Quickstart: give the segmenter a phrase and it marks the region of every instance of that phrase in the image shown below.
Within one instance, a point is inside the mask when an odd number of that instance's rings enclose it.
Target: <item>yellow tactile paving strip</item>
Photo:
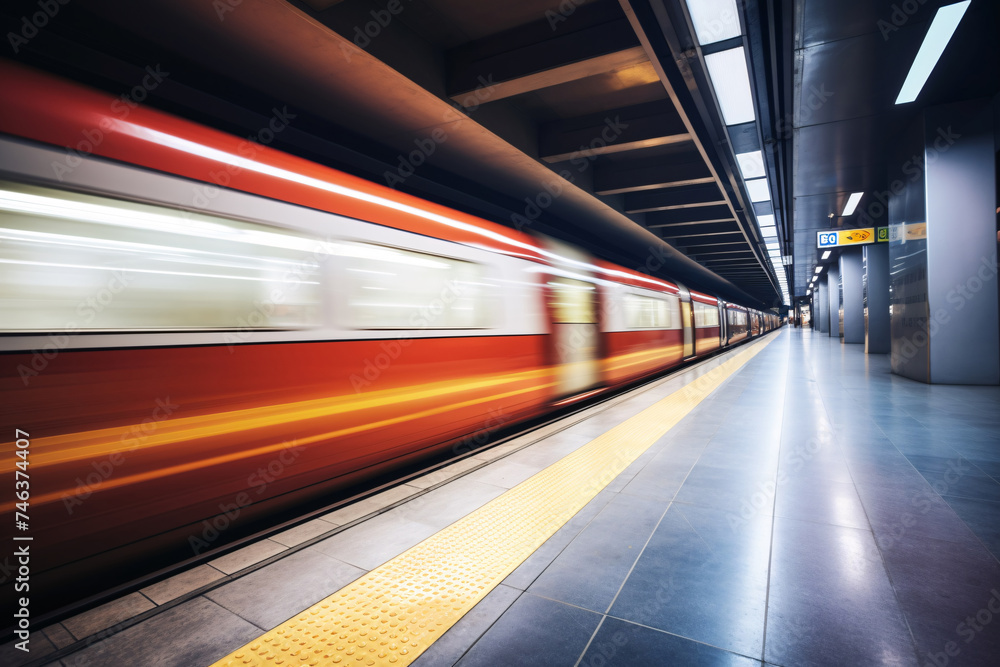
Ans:
[[[214,664],[218,666],[267,665],[333,665],[400,666],[410,664],[628,466],[712,392],[768,344],[770,338],[757,343],[461,519]]]

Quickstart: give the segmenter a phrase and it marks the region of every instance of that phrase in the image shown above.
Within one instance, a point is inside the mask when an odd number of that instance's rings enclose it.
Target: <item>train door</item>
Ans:
[[[725,347],[728,341],[726,310],[724,302],[719,298],[717,307],[719,311],[720,333],[720,347]]]
[[[599,341],[596,286],[592,283],[564,277],[553,276],[549,281],[550,309],[553,319],[553,338],[555,353],[557,392],[561,397],[581,393],[596,386],[600,382]]]
[[[681,321],[683,333],[683,359],[687,359],[695,356],[695,337],[694,322],[690,292],[684,286],[680,286],[680,293]]]

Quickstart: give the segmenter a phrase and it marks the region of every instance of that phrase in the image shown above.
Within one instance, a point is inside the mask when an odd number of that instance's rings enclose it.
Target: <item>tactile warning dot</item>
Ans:
[[[290,660],[288,650],[303,645],[312,646],[323,664],[408,665],[590,501],[598,493],[708,395],[770,342],[771,337],[750,347],[483,506],[218,662],[216,666],[237,664],[234,659],[242,655],[246,664],[279,665]],[[374,644],[382,634],[394,641]]]

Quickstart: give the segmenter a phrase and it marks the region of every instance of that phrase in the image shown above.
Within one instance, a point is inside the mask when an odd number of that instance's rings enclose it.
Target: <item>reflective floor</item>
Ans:
[[[848,346],[813,331],[787,328],[604,489],[416,660],[415,665],[586,665],[996,665],[1000,658],[1000,388],[929,386],[890,375],[886,356],[866,357],[861,346]],[[720,358],[632,395],[519,451],[507,444],[455,465],[451,482],[446,468],[345,508],[44,631],[38,642],[80,647],[51,665],[208,665],[471,512],[705,373]],[[154,605],[163,609],[102,641],[83,638]]]
[[[808,330],[788,329],[611,485],[415,664],[429,665],[689,665],[987,665],[1000,661],[1000,388],[927,386],[889,374],[888,357],[865,357],[863,350]]]

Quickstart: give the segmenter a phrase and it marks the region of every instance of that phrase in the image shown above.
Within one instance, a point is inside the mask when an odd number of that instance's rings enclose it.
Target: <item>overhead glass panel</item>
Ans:
[[[749,196],[752,202],[756,203],[770,200],[770,196],[767,179],[760,179],[750,180],[745,182]]]
[[[766,176],[763,159],[762,151],[759,150],[750,152],[737,154],[736,157],[742,174],[744,179],[748,179],[761,178]]]
[[[755,115],[753,100],[744,47],[739,47],[707,55],[705,57],[711,80],[722,111],[723,119],[727,126],[754,121]]]
[[[695,29],[697,40],[703,46],[742,35],[737,7],[736,0],[687,0],[688,10]]]

